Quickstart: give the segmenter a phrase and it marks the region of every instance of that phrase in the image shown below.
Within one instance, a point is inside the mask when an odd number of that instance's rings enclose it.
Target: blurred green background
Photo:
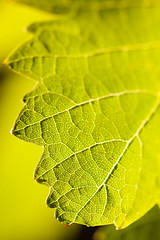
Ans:
[[[42,147],[35,145],[19,140],[10,134],[10,131],[18,114],[24,105],[21,100],[25,94],[33,88],[36,83],[31,80],[18,75],[10,71],[4,66],[2,64],[4,60],[16,46],[29,37],[29,34],[22,30],[32,22],[46,20],[54,17],[38,10],[14,3],[13,1],[0,0],[0,166],[1,170],[0,179],[0,239],[5,240],[19,240],[28,239],[32,240],[51,239],[57,240],[62,239],[75,239],[81,227],[74,225],[67,227],[57,221],[54,217],[54,210],[46,207],[45,200],[48,194],[48,188],[37,184],[33,179],[33,173],[37,163],[42,153]]]

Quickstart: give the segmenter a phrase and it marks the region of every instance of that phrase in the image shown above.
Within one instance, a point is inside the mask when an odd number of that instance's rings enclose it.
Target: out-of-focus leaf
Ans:
[[[97,232],[94,235],[93,240],[152,240],[156,240],[160,239],[160,212],[158,207],[154,207],[153,209],[148,212],[145,216],[135,223],[127,228],[122,230],[118,231],[115,230],[114,226],[109,226],[101,228],[99,228]]]

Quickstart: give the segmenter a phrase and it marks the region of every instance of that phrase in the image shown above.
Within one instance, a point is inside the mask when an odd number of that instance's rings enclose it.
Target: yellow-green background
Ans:
[[[37,184],[33,179],[33,173],[42,152],[42,148],[39,146],[24,142],[16,138],[10,134],[10,131],[18,114],[22,108],[23,104],[21,100],[25,94],[33,88],[36,83],[32,81],[9,71],[2,63],[7,56],[16,46],[29,37],[28,33],[23,32],[26,26],[35,21],[40,21],[50,19],[53,17],[45,13],[22,5],[16,4],[11,1],[0,0],[0,239],[5,240],[20,240],[27,239],[31,240],[52,239],[56,240],[63,239],[74,239],[79,230],[79,227],[74,225],[69,227],[67,227],[57,221],[54,217],[54,210],[46,207],[45,200],[48,194],[48,188]]]

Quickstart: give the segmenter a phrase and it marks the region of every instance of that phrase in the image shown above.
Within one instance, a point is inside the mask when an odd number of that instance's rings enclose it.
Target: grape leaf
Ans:
[[[90,226],[113,224],[119,229],[124,228],[142,216],[159,201],[160,179],[159,175],[160,167],[160,126],[159,122],[160,116],[160,69],[159,65],[160,47],[160,7],[158,1],[105,1],[89,1],[85,8],[84,1],[74,1],[69,12],[63,11],[58,19],[52,21],[32,24],[27,30],[33,34],[29,40],[21,46],[5,61],[13,70],[37,81],[35,89],[24,97],[25,106],[18,117],[12,132],[19,138],[43,146],[44,151],[40,161],[35,171],[35,178],[37,182],[47,185],[50,191],[47,201],[48,206],[56,209],[56,216],[60,221],[68,224],[73,223],[84,224]]]
[[[96,240],[136,240],[148,240],[152,239],[155,240],[160,239],[160,233],[159,229],[160,223],[160,212],[158,207],[154,207],[154,209],[153,209],[146,214],[145,216],[135,223],[127,228],[120,231],[116,231],[113,226],[110,226],[99,228],[95,234],[94,235],[93,239]]]

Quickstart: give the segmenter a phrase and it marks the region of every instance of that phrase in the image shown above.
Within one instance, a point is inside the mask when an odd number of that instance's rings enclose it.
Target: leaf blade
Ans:
[[[21,46],[18,51],[9,58],[7,62],[13,69],[39,81],[37,88],[25,97],[25,105],[16,122],[13,134],[24,140],[39,144],[44,146],[44,153],[36,170],[35,177],[37,181],[50,186],[51,190],[48,200],[48,205],[56,208],[58,220],[70,223],[74,222],[94,226],[114,223],[119,229],[128,225],[144,214],[156,203],[158,174],[159,165],[157,161],[160,129],[157,123],[159,114],[159,92],[160,84],[157,79],[158,71],[159,40],[158,28],[160,20],[159,15],[159,8],[151,7],[134,8],[131,4],[131,8],[93,11],[89,9],[81,11],[75,17],[69,16],[69,20],[55,21],[47,23],[39,23],[31,26],[34,36],[29,42]],[[154,167],[147,156],[148,150],[143,143],[151,148],[148,157],[156,148],[156,153],[153,153]],[[150,13],[151,17],[147,26],[144,17]],[[150,136],[154,128],[154,123],[157,128],[150,140]],[[135,26],[127,34],[128,26]],[[147,199],[143,207],[141,207],[143,199]],[[151,146],[154,139],[156,142],[155,146]],[[140,22],[134,17],[139,16]],[[117,30],[119,35],[114,34]],[[142,158],[142,147],[144,152]],[[127,17],[131,22],[126,21]]]

